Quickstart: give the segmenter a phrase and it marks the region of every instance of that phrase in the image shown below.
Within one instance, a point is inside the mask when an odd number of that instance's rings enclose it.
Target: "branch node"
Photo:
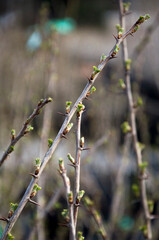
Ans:
[[[30,173],[28,174],[35,178],[38,178],[38,175],[32,174],[34,173]]]
[[[34,201],[29,198],[28,201],[33,204],[39,206],[41,205],[39,204],[35,201]]]

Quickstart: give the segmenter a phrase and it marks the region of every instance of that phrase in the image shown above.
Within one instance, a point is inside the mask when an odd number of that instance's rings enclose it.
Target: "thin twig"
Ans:
[[[80,188],[80,165],[81,157],[82,147],[80,143],[81,137],[81,124],[82,114],[84,109],[78,112],[77,111],[76,132],[76,152],[75,169],[75,178],[74,195],[74,214],[75,228],[76,230],[77,220],[78,210],[79,206],[77,202],[77,196],[79,192]]]
[[[147,238],[148,240],[152,239],[151,219],[150,212],[149,212],[147,196],[146,191],[146,183],[144,178],[144,171],[141,171],[140,167],[142,163],[142,157],[141,150],[139,147],[137,133],[136,120],[136,116],[134,107],[134,103],[132,94],[130,78],[130,68],[129,71],[126,67],[126,62],[128,59],[128,52],[127,41],[125,40],[122,44],[123,56],[123,60],[125,68],[125,76],[126,90],[128,101],[129,109],[130,113],[130,117],[132,133],[133,143],[136,155],[137,164],[139,176],[141,177],[140,181],[140,185],[141,199],[143,207],[144,215],[146,221],[147,231]],[[119,0],[120,14],[120,23],[121,27],[125,29],[125,18],[123,12],[123,1],[121,0]]]
[[[66,173],[66,169],[65,169],[63,161],[61,162],[63,163],[59,163],[59,171],[63,179],[65,187],[66,193],[67,202],[69,211],[69,223],[70,231],[70,235],[69,239],[72,240],[76,240],[76,236],[74,220],[74,216],[73,199],[73,195],[71,191],[70,180],[67,175]]]
[[[20,202],[18,207],[11,218],[10,218],[9,222],[4,230],[1,240],[3,240],[8,236],[6,235],[10,232],[18,218],[28,201],[28,199],[30,195],[35,184],[38,180],[41,175],[47,164],[51,158],[54,152],[61,140],[64,134],[63,133],[73,116],[76,111],[77,108],[79,103],[84,101],[83,100],[87,97],[86,96],[90,89],[93,85],[98,76],[102,70],[108,62],[108,61],[114,57],[116,46],[119,46],[126,37],[130,35],[133,31],[138,21],[126,32],[126,33],[122,35],[120,39],[117,39],[117,40],[114,46],[105,59],[100,61],[99,65],[98,66],[98,72],[93,72],[90,77],[88,82],[85,87],[78,99],[76,101],[69,114],[66,116],[64,121],[52,145],[48,150],[45,155],[42,161],[39,174],[38,173],[37,179],[33,177],[26,190]]]
[[[24,124],[22,128],[16,137],[13,134],[12,137],[11,142],[8,147],[6,151],[4,153],[0,160],[0,168],[4,162],[7,158],[10,153],[13,152],[15,144],[25,135],[28,133],[29,133],[30,129],[28,129],[28,127],[31,122],[36,116],[40,114],[40,110],[48,103],[52,101],[52,99],[51,98],[47,98],[45,99],[40,101],[37,106],[36,109],[34,109],[33,113],[28,117]]]

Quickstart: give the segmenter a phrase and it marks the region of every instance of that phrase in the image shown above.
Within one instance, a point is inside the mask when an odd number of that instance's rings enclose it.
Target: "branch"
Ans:
[[[76,240],[76,234],[74,220],[74,216],[73,211],[74,213],[73,204],[73,194],[71,190],[70,184],[70,180],[67,175],[66,172],[66,168],[65,170],[64,164],[62,159],[59,159],[59,172],[63,179],[65,187],[66,193],[67,202],[69,211],[69,220],[70,234],[70,238],[68,239],[72,240]]]
[[[84,197],[84,204],[87,209],[94,219],[96,224],[98,228],[98,232],[101,236],[103,240],[106,240],[108,237],[103,224],[102,219],[102,218],[99,212],[95,209],[93,201],[88,197],[86,197],[88,196]]]
[[[51,146],[46,153],[44,157],[41,165],[40,170],[36,178],[33,177],[24,194],[23,197],[20,202],[18,207],[12,217],[13,218],[10,218],[9,222],[4,230],[1,240],[4,240],[9,232],[10,232],[18,218],[26,204],[34,186],[37,182],[46,166],[53,154],[64,135],[64,132],[66,135],[66,131],[65,131],[77,108],[79,103],[83,102],[83,101],[86,97],[90,89],[93,85],[98,76],[102,70],[108,62],[110,60],[116,56],[118,50],[117,48],[127,36],[131,35],[134,31],[134,27],[138,26],[139,19],[126,33],[121,36],[121,38],[117,38],[114,46],[110,52],[107,57],[102,57],[97,69],[94,69],[93,73],[91,75],[88,80],[88,82],[85,87],[78,99],[76,101],[70,112],[66,115],[65,119],[55,139]]]
[[[123,53],[123,58],[125,69],[125,76],[126,90],[128,101],[129,109],[130,113],[131,129],[133,141],[133,143],[136,155],[137,163],[138,170],[140,179],[140,185],[141,199],[143,207],[144,214],[146,222],[147,232],[147,236],[146,236],[148,240],[152,239],[151,219],[150,212],[149,212],[147,196],[146,192],[146,188],[145,177],[144,179],[145,174],[144,170],[142,171],[141,172],[141,167],[143,164],[141,150],[138,143],[137,131],[136,122],[136,116],[135,111],[134,104],[131,87],[130,76],[130,62],[128,57],[128,53],[127,42],[126,40],[122,43],[123,49],[122,47]],[[125,28],[125,20],[122,0],[119,0],[120,14],[120,24],[122,28]]]
[[[37,106],[36,109],[34,109],[33,113],[28,117],[24,124],[22,128],[16,137],[15,136],[15,132],[14,128],[11,132],[12,138],[11,137],[11,142],[8,147],[6,151],[4,153],[0,160],[0,168],[4,162],[7,158],[10,153],[14,151],[14,147],[15,145],[21,138],[32,130],[34,129],[30,126],[31,121],[38,115],[40,114],[40,110],[48,103],[52,101],[52,99],[50,98],[45,98],[47,99],[42,100],[44,99],[40,100],[40,101]]]
[[[81,124],[82,114],[85,107],[83,106],[85,105],[80,104],[77,109],[77,118],[76,125],[77,123],[76,133],[76,152],[75,169],[75,178],[74,195],[74,215],[75,227],[76,229],[77,221],[78,209],[79,205],[77,197],[80,189],[80,164],[82,148],[85,146],[83,145],[85,144],[81,143]],[[80,107],[81,105],[81,109]],[[84,139],[83,137],[82,139]]]

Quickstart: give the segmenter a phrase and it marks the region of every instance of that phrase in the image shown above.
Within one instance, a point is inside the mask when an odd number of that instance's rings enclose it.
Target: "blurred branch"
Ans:
[[[143,164],[142,156],[141,151],[138,140],[137,133],[135,106],[133,99],[131,87],[130,74],[130,65],[131,61],[128,57],[128,52],[127,41],[125,40],[122,44],[123,55],[123,59],[125,70],[125,76],[126,90],[130,114],[131,127],[131,131],[132,135],[134,148],[135,150],[137,163],[140,185],[141,199],[143,207],[144,215],[146,222],[146,227],[147,231],[146,236],[147,239],[152,239],[151,219],[150,211],[149,213],[147,194],[146,191],[145,172],[142,168]],[[120,24],[121,28],[125,29],[125,17],[123,5],[123,1],[119,0],[120,14]]]
[[[45,98],[47,99],[42,100],[44,99],[40,100],[40,101],[37,106],[36,109],[34,109],[33,113],[29,116],[25,122],[23,127],[20,131],[16,137],[15,135],[15,131],[16,130],[12,129],[11,134],[11,142],[7,149],[4,153],[1,159],[0,160],[0,168],[4,162],[7,158],[10,153],[14,151],[14,147],[15,145],[21,138],[32,130],[34,129],[29,125],[34,118],[38,115],[39,115],[42,108],[48,103],[52,101],[52,99],[50,98]]]
[[[83,202],[84,200],[84,204],[88,211],[92,216],[93,217],[98,228],[98,232],[101,236],[103,240],[109,239],[107,237],[107,234],[104,227],[102,220],[102,218],[99,212],[95,209],[93,201],[87,196],[85,196]]]
[[[70,112],[66,115],[65,119],[56,137],[51,146],[46,153],[42,161],[38,175],[33,175],[33,177],[26,190],[20,202],[18,207],[13,215],[10,219],[4,230],[1,240],[4,240],[9,232],[10,232],[22,211],[25,206],[28,202],[30,197],[30,195],[34,186],[37,182],[41,175],[47,164],[51,158],[55,150],[60,142],[62,138],[65,138],[65,135],[70,131],[70,127],[69,124],[79,104],[86,98],[88,93],[90,89],[93,85],[98,76],[109,60],[114,59],[119,49],[119,46],[127,36],[132,35],[132,33],[134,33],[136,29],[143,21],[141,23],[140,18],[139,18],[131,28],[124,34],[119,38],[115,37],[116,41],[115,45],[109,53],[107,57],[106,56],[102,56],[101,60],[97,68],[94,65],[94,70],[91,75],[89,79],[88,77],[88,82],[85,87],[83,91],[79,97],[76,101]]]

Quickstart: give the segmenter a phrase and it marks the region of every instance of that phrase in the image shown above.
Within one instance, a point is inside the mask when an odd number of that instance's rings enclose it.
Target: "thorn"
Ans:
[[[93,79],[92,79],[88,77],[87,78],[90,84],[91,82],[92,84]]]
[[[57,111],[58,114],[63,116],[67,116],[67,114],[66,113],[58,112]]]
[[[62,132],[61,137],[66,139],[67,141],[68,139]]]
[[[159,215],[150,215],[150,220],[157,219],[159,219]]]
[[[34,201],[29,198],[29,200],[28,201],[33,204],[39,206],[41,205],[39,204],[38,203]]]
[[[70,163],[66,164],[75,168],[77,165],[75,164],[68,164]]]
[[[118,40],[118,39],[113,33],[113,37],[114,37],[117,42]]]
[[[34,173],[30,173],[28,174],[35,178],[38,178],[38,175],[32,174]]]
[[[58,225],[66,227],[69,227],[69,224],[67,223],[58,223]]]
[[[113,59],[117,58],[117,56],[110,56],[110,60]]]
[[[83,148],[80,150],[90,150],[92,148],[89,147],[87,148]]]
[[[128,33],[133,37],[135,36],[131,33]]]
[[[7,222],[9,222],[9,219],[5,217],[0,217],[0,220]]]

